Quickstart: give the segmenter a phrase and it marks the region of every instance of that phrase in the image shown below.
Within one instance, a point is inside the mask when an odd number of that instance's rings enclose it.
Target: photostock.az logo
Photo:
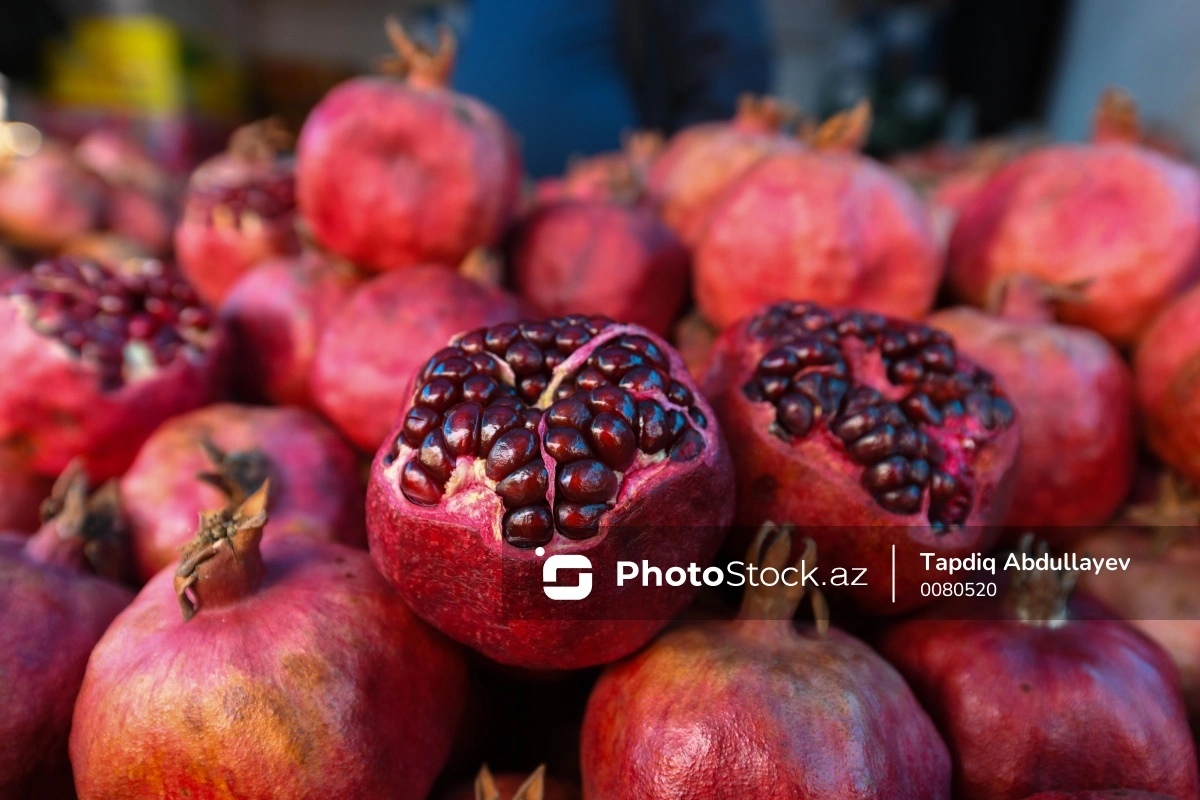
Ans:
[[[591,561],[586,556],[579,554],[556,554],[548,558],[543,565],[543,590],[547,597],[553,600],[568,601],[582,600],[589,596],[592,589]],[[556,585],[559,570],[580,570],[578,584],[567,586]],[[539,546],[534,552],[540,557],[545,554],[545,549]]]

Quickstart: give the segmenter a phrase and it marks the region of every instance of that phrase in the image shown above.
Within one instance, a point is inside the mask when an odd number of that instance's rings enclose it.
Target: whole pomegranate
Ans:
[[[1055,294],[1027,276],[1016,276],[1001,288],[994,315],[965,306],[932,313],[927,322],[953,336],[960,351],[995,374],[1021,413],[1021,447],[1012,504],[1004,523],[1015,529],[1037,528],[1051,545],[1065,546],[1086,527],[1106,522],[1127,498],[1133,481],[1136,444],[1132,377],[1120,354],[1104,338],[1087,329],[1055,323],[1049,301]]]
[[[769,155],[799,149],[799,143],[782,131],[783,125],[794,113],[773,98],[744,95],[740,100],[736,115],[731,121],[705,123],[689,127],[672,136],[647,173],[647,190],[652,203],[660,212],[665,222],[690,246],[694,247],[699,241],[714,206],[726,190],[752,167]]]
[[[1043,792],[1030,796],[1025,800],[1174,800],[1168,796],[1154,792],[1146,792],[1135,790],[1115,789],[1111,790],[1072,792]]]
[[[75,154],[79,161],[102,179],[106,196],[102,223],[105,228],[136,243],[151,254],[164,255],[170,250],[178,209],[177,189],[173,180],[136,141],[127,136],[112,131],[101,130],[86,134],[75,147]]]
[[[1175,294],[1200,278],[1200,176],[1193,167],[1138,145],[1137,114],[1128,96],[1111,91],[1102,100],[1091,145],[1059,145],[1034,150],[997,171],[961,213],[950,242],[948,276],[951,287],[962,298],[980,305],[998,282],[1014,274],[1027,274],[1045,282],[1068,284],[1088,281],[1084,301],[1064,306],[1058,314],[1063,321],[1091,328],[1119,345],[1133,344],[1155,315]]]
[[[676,325],[673,332],[673,341],[682,358],[693,376],[702,376],[706,373],[710,356],[719,332],[710,325],[697,313],[693,311],[680,320]]]
[[[218,307],[235,283],[254,266],[271,258],[298,253],[300,245],[296,229],[295,167],[293,159],[284,153],[291,147],[291,136],[278,119],[271,118],[239,128],[231,137],[228,150],[200,165],[191,176],[183,202],[182,216],[174,235],[176,255],[183,272],[206,302]]]
[[[480,771],[472,787],[460,789],[447,795],[445,800],[579,800],[579,794],[576,789],[546,776],[545,766],[539,766],[529,777],[522,774],[503,774],[494,776],[485,764]]]
[[[314,413],[294,408],[267,408],[222,404],[205,408],[168,420],[146,442],[120,482],[122,502],[131,524],[133,553],[138,574],[143,582],[177,559],[180,550],[194,535],[197,516],[206,509],[239,505],[269,477],[272,483],[270,535],[296,534],[325,541],[335,541],[361,547],[364,543],[363,492],[354,451]]]
[[[319,409],[360,449],[373,453],[384,441],[406,401],[406,393],[431,352],[443,346],[454,335],[467,329],[513,320],[521,315],[517,299],[501,289],[485,286],[441,265],[421,265],[381,276],[358,287],[329,319],[317,346],[310,378],[311,393]]]
[[[764,158],[725,192],[709,218],[708,226],[695,251],[695,295],[700,314],[722,329],[770,302],[805,299],[821,303],[854,306],[907,319],[921,318],[931,307],[942,276],[942,259],[924,207],[912,189],[890,170],[856,152],[865,139],[870,117],[869,107],[865,103],[826,122],[816,133],[813,149],[789,151]]]
[[[920,584],[931,579],[921,553],[960,557],[989,549],[1008,510],[1021,431],[1013,405],[991,375],[957,352],[952,337],[937,329],[852,309],[830,310],[811,303],[783,303],[768,307],[724,332],[715,344],[703,386],[729,438],[738,484],[738,534],[730,542],[742,547],[748,532],[769,519],[796,524],[818,542],[826,566],[847,570],[841,589],[868,613],[900,613],[930,601],[920,593]]]
[[[37,530],[41,524],[40,509],[42,502],[50,493],[52,479],[36,473],[14,456],[0,451],[0,531],[29,533]]]
[[[88,473],[97,481],[120,474],[131,462],[141,444],[163,420],[208,403],[223,384],[227,338],[189,286],[158,260],[128,263],[119,273],[73,256],[44,261],[0,289],[0,432],[0,442],[22,451],[35,471],[56,476],[74,457],[82,457]]]
[[[1181,799],[1200,796],[1196,756],[1174,666],[1162,650],[1123,622],[1106,618],[1082,599],[1067,602],[1075,574],[1032,568],[1016,570],[1004,600],[977,598],[953,600],[927,614],[889,627],[880,638],[880,650],[908,680],[944,736],[955,763],[955,797],[964,800],[1019,800],[1039,791],[1127,788],[1158,792]],[[1026,537],[1021,555],[1032,557]],[[1042,544],[1036,555],[1044,558],[1048,550]]]
[[[5,710],[0,716],[0,796],[8,800],[73,798],[71,768],[66,751],[72,711],[91,651],[112,620],[133,598],[128,590],[88,572],[84,555],[92,536],[100,536],[103,520],[89,514],[86,477],[74,471],[60,484],[55,513],[33,538],[0,532],[0,676],[0,700]]]
[[[1162,406],[1172,382],[1189,360],[1200,353],[1200,286],[1195,286],[1168,303],[1146,329],[1137,346],[1133,360],[1138,402],[1141,412],[1151,419]]]
[[[366,554],[337,544],[298,537],[262,538],[267,502],[267,483],[236,509],[205,513],[195,539],[189,544],[177,569],[161,571],[112,625],[93,652],[75,708],[69,751],[80,800],[166,797],[311,798],[425,798],[450,749],[466,689],[466,668],[460,652],[414,617],[373,568]]]
[[[572,160],[564,176],[539,180],[535,185],[533,200],[538,204],[567,199],[626,202],[646,202],[645,189],[648,171],[660,154],[664,144],[660,134],[653,132],[637,132],[626,137],[621,150]]]
[[[395,428],[376,456],[368,491],[368,537],[376,564],[418,614],[447,634],[504,664],[535,669],[572,669],[609,662],[640,647],[692,599],[696,585],[618,585],[617,560],[657,565],[660,570],[708,563],[718,549],[733,513],[731,466],[717,422],[674,350],[648,330],[595,317],[572,316],[539,322],[505,323],[460,334],[428,361]],[[557,567],[589,568],[591,589],[568,603],[549,600],[542,577],[553,583]]]
[[[519,295],[541,315],[556,316],[571,313],[606,316],[645,327],[664,337],[686,303],[689,274],[689,255],[686,248],[649,208],[608,201],[565,200],[545,204],[535,210],[515,229],[512,255],[515,283]]]
[[[226,322],[239,357],[233,366],[234,387],[240,396],[253,401],[314,408],[310,378],[319,338],[337,311],[361,281],[353,266],[311,250],[293,258],[274,259],[255,268],[233,286],[221,307],[220,315]]]
[[[584,797],[590,800],[654,800],[685,797],[697,800],[731,800],[754,797],[802,800],[857,798],[949,800],[952,768],[945,744],[897,672],[859,640],[829,627],[827,615],[818,603],[816,626],[797,627],[792,619],[806,591],[800,572],[816,561],[811,539],[801,557],[790,564],[791,534],[767,524],[759,534],[747,557],[762,579],[748,583],[737,620],[691,623],[670,631],[640,653],[605,670],[589,699],[582,732],[581,761]]]
[[[387,270],[432,262],[457,264],[475,247],[497,243],[520,203],[521,161],[515,139],[499,115],[484,103],[448,90],[456,43],[445,28],[437,52],[426,51],[411,41],[394,19],[388,19],[388,33],[398,53],[393,65],[404,77],[357,77],[336,87],[311,111],[298,141],[297,189],[300,208],[316,239],[327,249],[371,270]]]
[[[11,243],[37,250],[54,250],[67,241],[96,228],[100,219],[104,201],[102,184],[75,159],[70,149],[56,142],[40,140],[40,135],[28,125],[21,125],[20,130],[27,132],[27,156],[10,150],[7,145],[12,136],[0,143],[0,236]]]

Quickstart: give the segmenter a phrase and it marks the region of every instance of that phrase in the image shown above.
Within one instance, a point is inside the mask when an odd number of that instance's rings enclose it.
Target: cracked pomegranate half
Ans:
[[[691,599],[695,587],[616,586],[617,559],[669,566],[707,563],[717,550],[733,513],[733,481],[726,447],[710,407],[698,393],[676,351],[648,330],[598,317],[569,316],[538,322],[505,323],[460,334],[428,361],[416,382],[410,403],[374,463],[368,496],[368,533],[373,558],[416,612],[447,634],[502,663],[536,669],[573,669],[612,661],[641,646]],[[548,602],[542,591],[544,555],[586,555],[595,573],[591,595],[577,603]]]
[[[866,570],[865,584],[844,590],[869,613],[900,613],[929,601],[920,596],[919,583],[931,579],[919,554],[964,555],[989,548],[1008,507],[1019,440],[1016,411],[991,374],[959,355],[949,334],[926,326],[853,309],[827,309],[805,301],[771,305],[723,333],[714,348],[704,386],[730,441],[738,483],[737,535],[730,542],[740,549],[748,540],[749,532],[770,519],[795,524],[818,543],[828,567]],[[892,544],[896,547],[895,597],[888,578]]]

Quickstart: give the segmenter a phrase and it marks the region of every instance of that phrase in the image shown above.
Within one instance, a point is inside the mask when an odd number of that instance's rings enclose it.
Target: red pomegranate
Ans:
[[[517,774],[502,774],[493,776],[486,764],[480,771],[472,787],[465,787],[447,795],[445,800],[579,800],[579,792],[574,788],[546,776],[544,766],[539,766],[531,775]]]
[[[1043,792],[1030,796],[1025,800],[1174,800],[1168,796],[1154,792],[1146,792],[1135,790],[1115,789],[1111,790],[1072,792]]]
[[[1061,308],[1060,319],[1095,330],[1119,345],[1133,344],[1163,305],[1200,276],[1200,176],[1193,167],[1138,145],[1137,112],[1128,96],[1110,90],[1101,101],[1094,139],[1090,145],[1061,145],[1037,149],[999,170],[962,212],[952,236],[949,253],[949,282],[957,295],[980,305],[998,282],[1014,274],[1027,274],[1044,282],[1066,284],[1088,281],[1084,301]]]
[[[636,132],[625,138],[621,150],[573,160],[563,176],[536,181],[533,200],[537,205],[566,199],[625,202],[645,202],[645,187],[649,170],[661,152],[664,145],[661,135],[655,132]]]
[[[75,160],[70,149],[56,142],[41,140],[39,132],[23,124],[20,128],[28,139],[20,153],[11,150],[6,142],[0,144],[0,236],[14,244],[38,250],[54,250],[70,239],[96,228],[103,208],[103,188],[101,183]]]
[[[208,403],[223,383],[227,338],[189,286],[159,261],[130,262],[118,273],[86,260],[66,257],[44,261],[0,289],[0,430],[0,441],[21,450],[36,471],[50,476],[60,473],[74,457],[82,457],[88,473],[97,481],[120,474],[129,465],[144,440],[165,419]]]
[[[684,245],[647,207],[603,200],[563,200],[542,205],[525,218],[515,231],[511,257],[517,293],[542,316],[558,316],[568,314],[601,315],[643,326],[664,337],[686,303],[690,255]]]
[[[1200,286],[1196,286],[1174,299],[1157,315],[1146,329],[1137,346],[1134,356],[1134,368],[1139,407],[1144,415],[1152,417],[1162,405],[1172,381],[1191,358],[1200,353]]]
[[[1018,800],[1040,791],[1126,788],[1157,792],[1182,799],[1200,796],[1196,755],[1174,667],[1163,650],[1123,622],[1106,618],[1083,598],[1067,602],[1076,574],[1034,567],[1038,559],[1047,559],[1046,545],[1031,553],[1029,536],[1015,557],[1030,567],[1015,569],[1004,601],[981,597],[953,600],[927,614],[889,627],[880,638],[880,650],[905,676],[945,737],[955,763],[955,797],[964,800]]]
[[[1196,485],[1200,485],[1200,353],[1183,363],[1167,388],[1166,393],[1156,406],[1148,410],[1144,417],[1148,443],[1153,451],[1167,464]]]
[[[663,218],[689,246],[695,246],[699,241],[714,206],[726,190],[752,167],[769,155],[799,149],[799,143],[781,131],[785,123],[796,113],[772,98],[743,95],[736,114],[732,121],[704,123],[684,129],[671,138],[647,174],[647,188],[653,205],[659,209]]]
[[[177,189],[173,180],[153,159],[141,145],[127,136],[112,131],[98,130],[86,135],[75,147],[75,154],[80,162],[103,180],[106,198],[102,223],[104,227],[134,242],[153,255],[164,255],[170,250],[178,209]]]
[[[374,562],[416,612],[448,635],[505,664],[534,669],[572,669],[609,662],[640,647],[689,602],[697,586],[618,585],[617,560],[649,563],[662,570],[707,564],[719,546],[733,512],[731,465],[716,421],[675,351],[648,330],[599,318],[575,316],[538,322],[504,323],[463,333],[429,359],[393,432],[376,456],[368,491],[368,534]],[[588,590],[567,604],[542,591],[544,576],[552,582],[558,568],[589,568]]]
[[[427,51],[411,41],[394,19],[388,19],[388,33],[398,53],[392,66],[405,77],[358,77],[336,87],[315,107],[303,127],[298,144],[297,189],[300,208],[320,244],[329,250],[369,269],[386,270],[433,262],[457,264],[475,247],[497,243],[520,203],[521,160],[515,139],[499,115],[484,103],[448,90],[456,46],[448,29],[443,29],[438,51]]]
[[[920,553],[951,557],[988,550],[1009,508],[1020,432],[1012,404],[990,374],[956,352],[954,340],[943,331],[858,310],[828,310],[810,303],[783,303],[766,308],[723,333],[714,348],[704,386],[731,444],[738,484],[738,529],[731,542],[739,548],[753,529],[769,519],[793,523],[818,542],[826,566],[846,570],[842,588],[866,612],[878,614],[902,613],[930,601],[919,593],[921,584],[932,579]]]
[[[67,746],[73,707],[91,651],[112,620],[133,598],[128,590],[88,572],[84,556],[91,537],[105,535],[103,519],[90,515],[86,478],[74,471],[60,484],[54,516],[32,538],[0,532],[0,682],[0,702],[5,710],[0,716],[0,797],[16,800],[45,800],[74,798]]]
[[[1132,376],[1118,351],[1102,337],[1087,329],[1054,323],[1050,301],[1056,292],[1027,277],[1019,276],[1000,286],[994,315],[968,307],[958,307],[933,313],[927,323],[952,335],[960,351],[995,374],[1021,413],[1021,448],[1012,505],[1004,522],[1015,530],[1038,529],[1051,545],[1064,546],[1088,527],[1106,522],[1127,498],[1133,481],[1136,446]]]
[[[860,641],[829,626],[823,604],[815,604],[817,625],[797,627],[792,620],[807,589],[800,573],[816,561],[811,539],[800,558],[790,563],[791,533],[766,524],[756,538],[747,560],[759,570],[754,584],[748,580],[739,616],[733,621],[691,623],[668,632],[641,653],[604,671],[589,700],[582,730],[581,765],[586,800],[632,800],[770,798],[781,800],[830,800],[846,798],[949,800],[952,766],[944,743],[898,673]]]
[[[293,534],[362,547],[365,542],[362,489],[355,452],[314,413],[294,408],[262,408],[223,404],[205,408],[168,420],[146,442],[120,483],[122,500],[132,528],[133,552],[138,574],[144,582],[178,558],[181,547],[191,539],[199,513],[207,509],[238,505],[269,477],[272,483],[270,536]]]
[[[239,357],[234,364],[234,386],[239,395],[253,401],[305,407],[315,407],[309,381],[320,335],[360,281],[360,277],[351,265],[310,250],[296,257],[274,259],[255,268],[233,286],[221,307],[220,315],[226,321]]]
[[[513,320],[521,315],[517,299],[503,290],[485,286],[440,265],[421,265],[381,276],[357,288],[328,321],[317,347],[310,380],[312,395],[319,409],[360,449],[373,453],[386,438],[404,405],[413,381],[433,351],[445,345],[453,335],[467,329]]]
[[[687,315],[676,324],[673,333],[673,341],[689,371],[693,376],[702,377],[707,371],[710,356],[719,332],[710,325],[695,311]]]
[[[296,229],[295,165],[291,157],[283,154],[291,147],[291,136],[278,119],[271,118],[239,128],[230,139],[228,151],[201,164],[191,176],[183,202],[183,214],[174,236],[176,254],[183,272],[206,302],[218,307],[234,284],[254,266],[271,258],[297,253],[300,247]]]
[[[417,620],[372,567],[367,554],[337,544],[300,537],[263,537],[267,484],[235,510],[206,512],[177,569],[161,571],[110,627],[91,657],[76,705],[69,749],[80,799],[120,800],[153,796],[184,797],[402,799],[423,800],[448,755],[466,691],[466,666],[457,649]]]
[[[816,133],[813,149],[780,153],[763,159],[726,192],[712,212],[707,229],[695,250],[695,296],[700,313],[721,329],[769,303],[785,300],[810,300],[821,303],[852,306],[907,319],[917,319],[929,311],[942,276],[941,256],[924,207],[911,188],[890,170],[858,153],[870,122],[870,109],[865,103],[826,122]]]
[[[0,451],[0,531],[30,533],[37,530],[41,524],[40,509],[42,503],[50,493],[52,479],[36,473],[14,456]]]

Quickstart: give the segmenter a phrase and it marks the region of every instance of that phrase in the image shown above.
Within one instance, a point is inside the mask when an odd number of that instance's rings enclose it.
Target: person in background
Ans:
[[[772,60],[763,11],[758,0],[469,0],[469,22],[454,75],[455,89],[481,98],[501,112],[521,138],[527,171],[536,178],[561,172],[572,155],[587,155],[619,147],[622,134],[637,129],[653,129],[669,134],[689,124],[731,116],[741,92],[765,93],[770,89]]]

